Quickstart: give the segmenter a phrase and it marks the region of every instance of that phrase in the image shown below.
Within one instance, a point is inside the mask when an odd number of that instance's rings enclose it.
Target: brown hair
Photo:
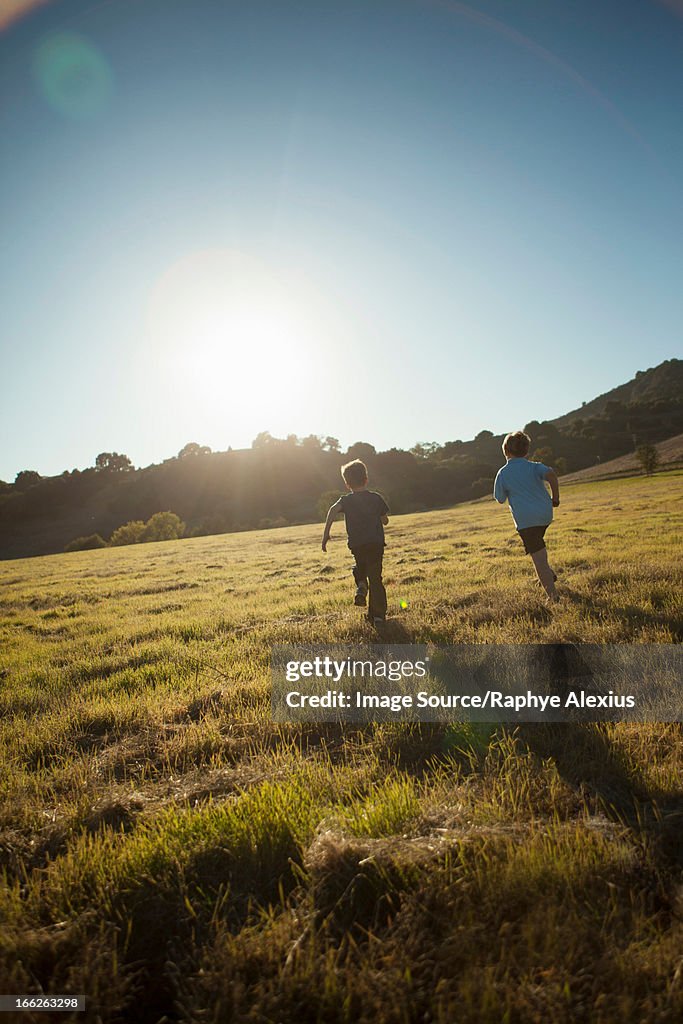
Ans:
[[[502,448],[505,455],[513,457],[523,457],[528,454],[531,442],[531,438],[527,434],[522,431],[516,431],[507,434],[503,442]]]
[[[367,483],[368,477],[367,468],[363,462],[359,460],[355,460],[342,467],[341,472],[343,479],[349,487],[361,487]]]

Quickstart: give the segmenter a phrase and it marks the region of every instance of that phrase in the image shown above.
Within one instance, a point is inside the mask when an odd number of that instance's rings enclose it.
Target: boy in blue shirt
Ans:
[[[520,430],[507,435],[502,447],[508,463],[497,472],[494,487],[494,498],[503,505],[508,500],[515,526],[524,545],[525,552],[531,556],[537,575],[551,602],[557,601],[555,586],[556,576],[549,564],[544,535],[553,518],[553,508],[560,504],[558,478],[553,470],[541,463],[531,462],[527,458],[530,445],[530,437]],[[546,481],[550,485],[551,495],[545,486]]]
[[[382,579],[382,567],[385,542],[383,528],[388,522],[388,506],[380,494],[367,490],[368,478],[366,465],[359,460],[355,460],[342,467],[341,472],[349,493],[341,496],[328,510],[322,541],[322,551],[326,551],[333,520],[340,513],[344,514],[349,546],[356,562],[352,571],[357,586],[354,604],[365,607],[369,589],[368,619],[376,628],[381,628],[385,622],[387,607],[387,598]]]

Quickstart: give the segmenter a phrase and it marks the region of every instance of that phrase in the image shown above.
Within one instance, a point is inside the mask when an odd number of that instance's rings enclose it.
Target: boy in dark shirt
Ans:
[[[382,578],[383,554],[385,543],[383,526],[388,523],[388,506],[380,494],[367,490],[368,478],[366,465],[358,459],[342,467],[342,476],[350,493],[341,496],[328,510],[322,542],[322,550],[326,551],[333,520],[340,513],[344,514],[348,539],[348,545],[355,559],[353,574],[357,586],[354,604],[365,607],[369,588],[368,620],[376,626],[381,626],[386,619],[387,600]]]

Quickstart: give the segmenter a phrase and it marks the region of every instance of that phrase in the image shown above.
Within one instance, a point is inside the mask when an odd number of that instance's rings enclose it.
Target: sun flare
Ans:
[[[153,291],[148,312],[148,333],[157,367],[174,392],[199,411],[228,398],[231,415],[258,410],[264,423],[273,415],[303,396],[306,385],[306,355],[313,343],[313,324],[303,299],[295,295],[261,262],[237,251],[209,250],[191,254],[172,265],[160,278]]]

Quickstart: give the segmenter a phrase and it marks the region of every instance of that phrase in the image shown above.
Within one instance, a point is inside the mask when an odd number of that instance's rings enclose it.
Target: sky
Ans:
[[[219,450],[247,447],[258,433],[335,436],[344,447],[363,439],[381,449],[472,437],[484,428],[499,433],[562,414],[681,351],[683,245],[683,5],[674,0],[471,0],[98,0],[11,0],[0,20],[0,307],[1,326],[0,480],[31,468],[46,476],[91,465],[102,450],[124,452],[139,467],[164,460],[192,440]]]

